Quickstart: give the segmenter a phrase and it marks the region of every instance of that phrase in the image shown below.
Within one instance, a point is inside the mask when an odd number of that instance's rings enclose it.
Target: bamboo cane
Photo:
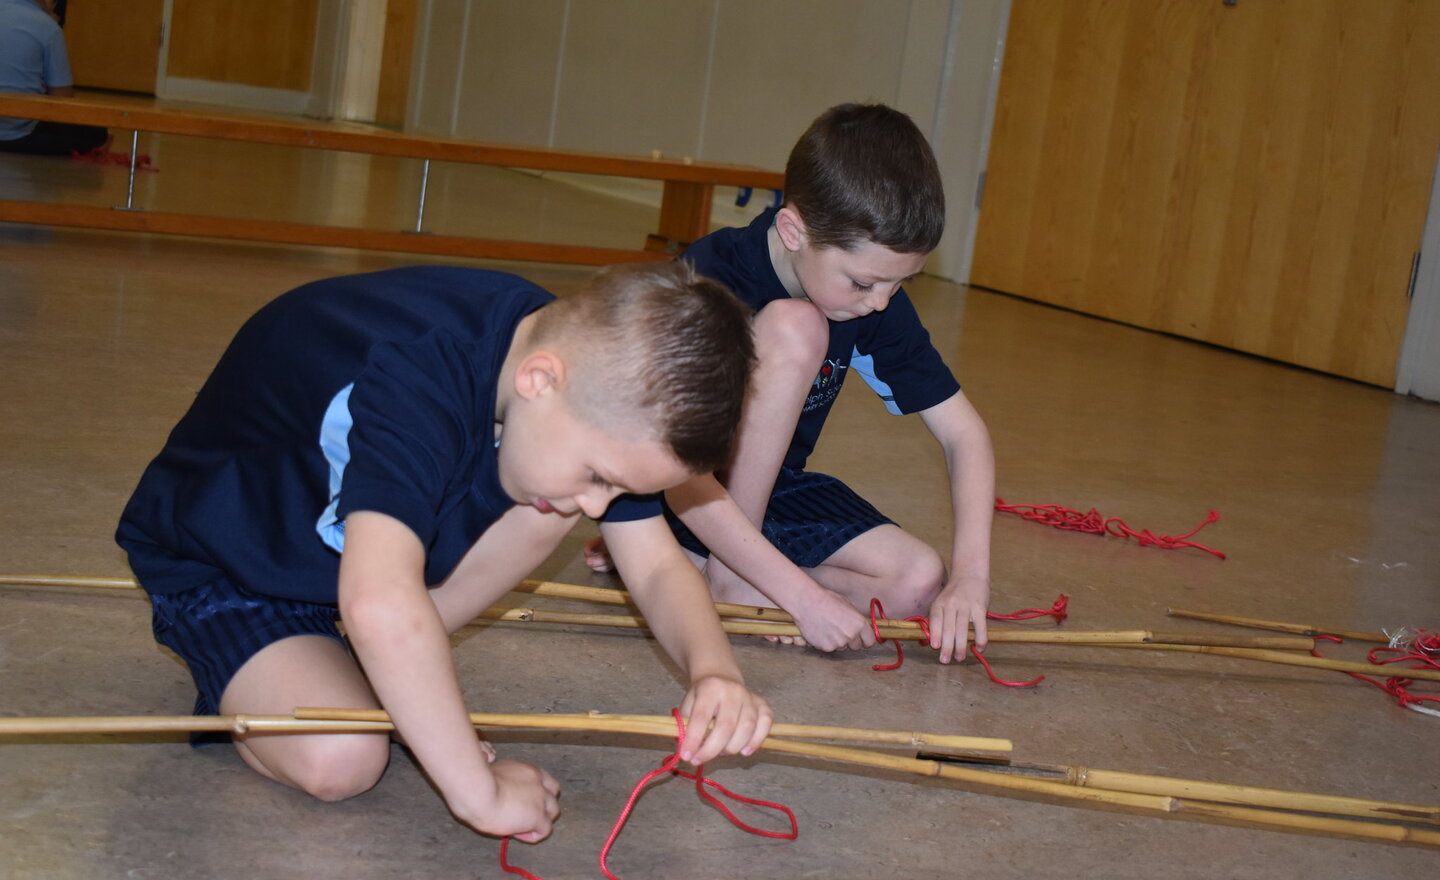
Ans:
[[[907,746],[924,745],[969,752],[1011,752],[1014,746],[1009,739],[906,731],[782,723],[774,723],[771,732],[773,736],[901,745]],[[612,729],[622,732],[638,732],[627,727],[601,728],[601,724],[634,725],[663,728],[672,738],[677,732],[672,716],[620,714],[590,712],[585,714],[563,715],[500,716],[471,713],[471,722],[478,727],[554,727],[548,721],[559,717],[566,724],[578,724],[580,729]],[[382,710],[301,707],[294,710],[294,718],[303,720],[388,721],[389,715]]]
[[[1364,840],[1440,847],[1440,833],[1390,823],[1290,814],[1264,808],[1232,806],[1166,796],[1110,790],[955,766],[950,764],[849,747],[799,741],[770,736],[762,744],[766,750],[941,778],[969,787],[1084,806],[1115,808],[1168,818],[1197,818],[1253,827],[1346,836]],[[143,731],[216,730],[246,733],[272,732],[295,733],[306,723],[332,733],[344,730],[382,731],[391,729],[390,723],[364,720],[321,720],[301,715],[330,714],[336,710],[300,709],[292,716],[217,716],[0,719],[0,733],[131,733]],[[599,715],[493,715],[477,713],[482,725],[520,728],[600,730],[669,737],[677,735],[673,721],[662,716],[641,720]]]
[[[1277,651],[1195,645],[1151,644],[1136,645],[1116,643],[1100,646],[1111,648],[1147,648],[1156,650],[1212,654],[1282,664],[1385,677],[1396,677],[1430,681],[1440,681],[1440,669],[1415,669],[1314,657],[1309,655],[1288,653]]]
[[[1166,612],[1169,616],[1213,622],[1310,636],[1325,635],[1335,635],[1354,640],[1390,644],[1391,638],[1382,633],[1318,627],[1313,625],[1288,623],[1180,609],[1167,608]]]
[[[394,728],[389,722],[350,720],[319,721],[311,719],[298,719],[292,715],[262,715],[235,714],[209,716],[90,716],[22,717],[0,718],[0,736],[20,736],[86,734],[121,734],[211,732],[227,732],[235,734],[260,733],[336,733],[388,731]]]
[[[1159,633],[1143,630],[1092,631],[990,630],[989,640],[994,643],[1059,644],[1099,646],[1126,644],[1142,646],[1173,638],[1188,642],[1195,638],[1181,634]],[[601,614],[530,608],[495,608],[482,611],[478,619],[533,623],[547,623],[639,629],[648,628],[644,618],[635,615]],[[726,633],[777,636],[800,636],[800,630],[792,624],[751,621],[722,620],[721,624]],[[924,642],[926,638],[922,629],[889,620],[876,621],[881,638]],[[1309,639],[1282,637],[1261,637],[1242,640],[1245,646],[1266,645],[1272,649],[1308,649],[1314,645]]]
[[[395,729],[387,713],[379,709],[297,708],[292,715],[140,716],[101,716],[0,718],[0,736],[79,734],[127,734],[193,732],[266,733],[326,733],[385,732]],[[772,735],[938,748],[962,752],[1011,752],[1012,741],[1001,738],[782,723],[773,726]],[[580,714],[513,714],[469,713],[474,727],[505,728],[566,729],[647,734],[674,737],[677,729],[671,716],[610,715],[593,712]]]
[[[635,607],[629,591],[621,589],[604,588],[537,580],[525,580],[512,592],[521,592],[554,598],[570,599],[614,606]],[[779,608],[715,602],[716,612],[723,616],[783,623],[794,623],[793,616]],[[912,623],[899,622],[905,626],[917,626]]]
[[[1065,631],[989,630],[990,642],[1098,645],[1137,642],[1279,650],[1311,650],[1314,641],[1302,638],[1202,635],[1141,630],[1101,631]],[[801,635],[790,614],[775,608],[716,602],[716,611],[723,617],[742,618],[768,625],[756,626],[742,621],[722,620],[727,633],[795,637]],[[635,629],[646,628],[642,618],[531,609],[491,609],[481,615],[482,619],[621,627]],[[628,591],[526,579],[514,590],[535,595],[633,607]],[[0,575],[0,585],[75,588],[138,589],[135,579],[77,576],[28,575]],[[882,638],[924,641],[923,631],[917,623],[903,620],[878,620]]]
[[[138,589],[138,582],[132,578],[123,578],[19,574],[0,574],[0,585],[69,588]]]
[[[1280,650],[1309,650],[1314,647],[1313,639],[1280,637],[1274,638],[1140,631],[1122,631],[1146,633],[1139,640],[1175,644],[1195,644]],[[526,580],[515,591],[550,597],[572,599],[608,605],[634,607],[628,591],[543,581]],[[724,617],[794,624],[794,619],[790,614],[778,608],[715,602],[717,612]],[[890,619],[877,621],[880,627],[922,631],[919,624],[911,621]],[[1027,641],[997,634],[1015,631],[990,630],[991,641]],[[1079,643],[1087,640],[1083,638],[1054,638],[1055,642],[1072,641]]]
[[[1196,816],[1261,827],[1341,835],[1363,839],[1440,847],[1440,833],[1390,824],[1275,812],[1258,801],[1266,793],[1288,797],[1288,804],[1277,809],[1364,816],[1368,818],[1428,821],[1440,812],[1440,808],[1200,782],[1077,768],[1076,781],[1059,782],[1008,775],[1002,772],[956,767],[952,763],[782,738],[804,734],[781,732],[815,727],[777,724],[762,745],[767,750],[877,767],[1086,804],[1100,804],[1186,818]],[[589,715],[564,717],[566,723],[600,722],[608,726],[601,729],[675,736],[674,720],[664,716]],[[382,710],[341,710],[300,708],[294,712],[297,719],[309,716],[366,720],[386,717]],[[1154,791],[1136,791],[1150,779],[1189,794],[1187,798]],[[1379,808],[1365,813],[1346,812],[1363,803]],[[553,719],[560,716],[501,716],[510,719]],[[1226,795],[1216,803],[1202,803],[1210,795]],[[1251,800],[1235,801],[1234,796],[1251,792]],[[828,731],[854,731],[849,728],[817,728]],[[1118,788],[1105,782],[1127,784],[1130,788]],[[504,725],[530,727],[529,722]],[[1401,814],[1387,816],[1384,809]]]
[[[1157,776],[1078,766],[1007,761],[1002,765],[1005,771],[1038,774],[1076,786],[1206,801],[1235,805],[1390,820],[1409,821],[1440,825],[1440,806],[1403,803],[1345,796],[1315,794],[1277,789]],[[952,757],[941,755],[935,758],[943,763],[989,763],[983,758]],[[927,758],[930,754],[922,752],[916,757]]]
[[[1000,789],[1018,796],[1030,796],[1084,806],[1104,806],[1168,818],[1215,820],[1242,826],[1350,837],[1363,840],[1440,847],[1440,832],[1383,822],[1293,814],[1264,808],[1210,803],[1175,797],[1109,790],[962,767],[946,763],[884,755],[853,748],[767,738],[764,747],[770,750],[878,767],[940,778],[982,789]]]

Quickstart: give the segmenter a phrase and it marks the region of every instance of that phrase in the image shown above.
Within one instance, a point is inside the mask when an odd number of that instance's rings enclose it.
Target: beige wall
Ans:
[[[811,118],[833,103],[856,100],[882,101],[906,110],[936,143],[951,205],[950,227],[930,271],[957,279],[967,275],[974,189],[983,161],[997,52],[1010,0],[643,0],[527,0],[421,0],[406,129],[483,140],[646,155],[657,149],[667,155],[781,168],[791,144]]]

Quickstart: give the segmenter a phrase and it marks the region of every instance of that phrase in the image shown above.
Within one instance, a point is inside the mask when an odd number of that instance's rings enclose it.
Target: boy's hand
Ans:
[[[686,718],[686,735],[681,760],[701,766],[720,754],[752,754],[768,735],[772,721],[772,713],[766,701],[751,692],[739,681],[712,674],[696,680],[681,705],[681,712]]]
[[[814,601],[808,601],[792,610],[792,615],[806,642],[811,646],[827,653],[843,649],[857,650],[876,644],[874,632],[866,615],[857,610],[845,597],[823,587],[817,594]]]
[[[559,783],[545,770],[523,762],[501,759],[489,765],[495,784],[495,793],[488,806],[466,822],[480,832],[499,837],[511,836],[526,843],[536,843],[548,836],[560,811],[558,801]]]
[[[947,584],[930,608],[929,618],[931,637],[930,646],[940,651],[940,663],[948,663],[953,659],[964,659],[970,626],[974,628],[976,649],[983,651],[987,643],[987,629],[986,614],[991,593],[988,578],[976,576],[954,576]]]

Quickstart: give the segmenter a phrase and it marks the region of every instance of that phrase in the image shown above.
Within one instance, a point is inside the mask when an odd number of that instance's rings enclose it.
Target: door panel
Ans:
[[[131,0],[125,3],[73,3],[68,5],[64,31],[76,86],[155,94],[164,10],[164,0]]]
[[[295,91],[309,91],[315,46],[319,0],[173,0],[167,76]]]
[[[1417,251],[1440,134],[1440,52],[1440,3],[1405,0],[1240,0],[1234,5],[1191,0],[1014,0],[970,282],[1081,311],[1391,387],[1408,308],[1407,287],[1413,253]]]

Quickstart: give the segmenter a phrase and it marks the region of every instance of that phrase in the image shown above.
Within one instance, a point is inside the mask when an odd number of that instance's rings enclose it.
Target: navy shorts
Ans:
[[[187,663],[198,690],[194,712],[198,715],[218,714],[223,692],[242,665],[266,646],[288,637],[300,635],[323,635],[345,643],[337,627],[338,611],[336,607],[250,593],[221,576],[201,586],[175,593],[151,594],[155,640],[178,654]]]
[[[894,523],[837,478],[825,474],[782,468],[778,474],[762,527],[762,534],[800,568],[812,568],[818,566],[854,538],[876,527]],[[680,544],[689,551],[708,557],[709,551],[667,507],[666,517]]]

